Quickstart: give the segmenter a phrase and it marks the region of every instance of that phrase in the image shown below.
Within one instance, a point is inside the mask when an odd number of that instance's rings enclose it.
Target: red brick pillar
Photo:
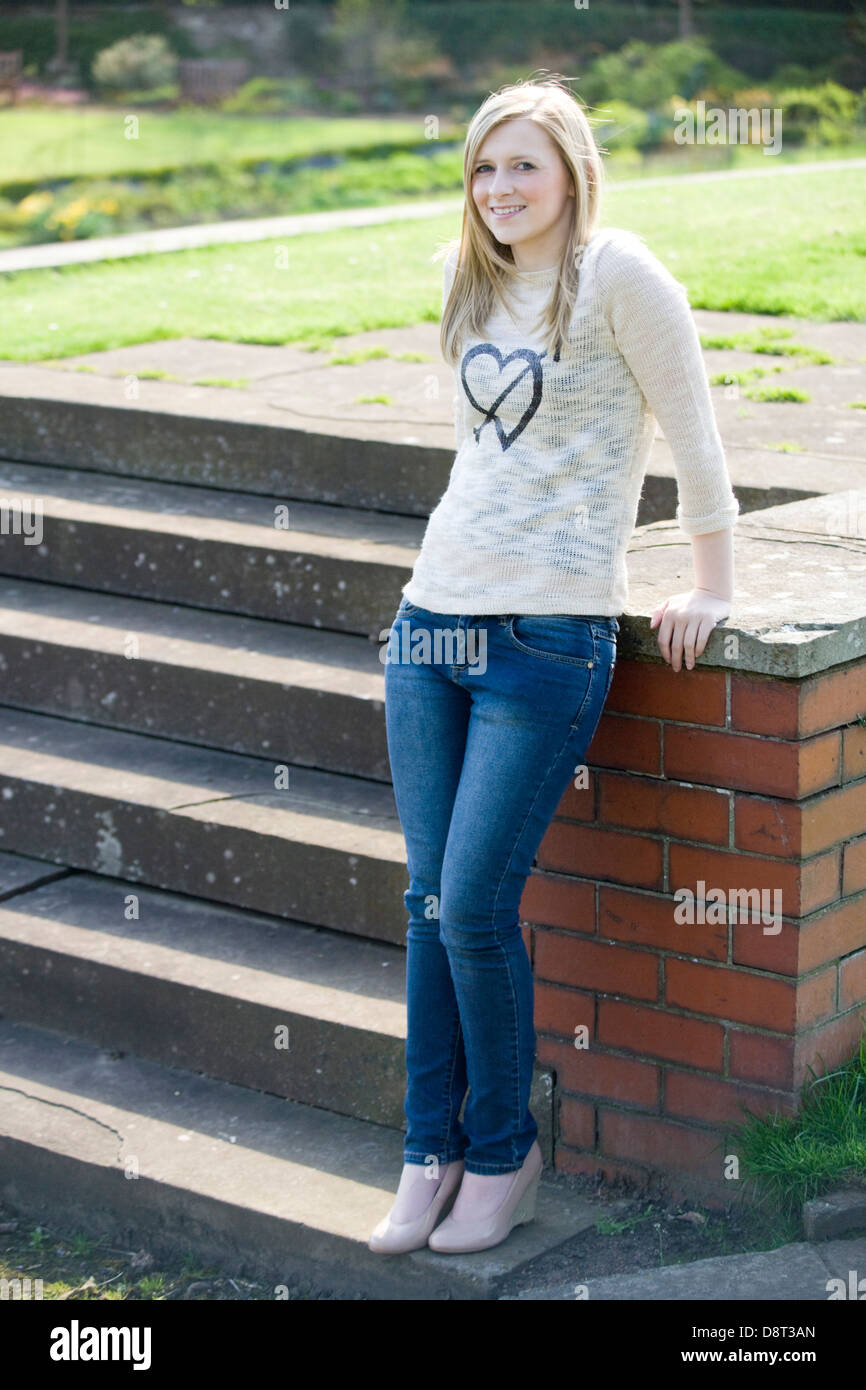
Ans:
[[[853,1055],[866,1013],[866,657],[799,680],[702,665],[675,674],[660,658],[621,655],[606,709],[589,752],[585,786],[569,788],[541,845],[520,909],[536,979],[537,1061],[555,1071],[558,1114],[556,1170],[627,1178],[641,1185],[663,1174],[669,1194],[719,1205],[737,1196],[742,1184],[724,1176],[726,1156],[738,1152],[731,1130],[744,1119],[742,1111],[792,1113],[811,1064],[819,1074]],[[683,922],[679,888],[695,893],[694,917],[720,915],[724,920]],[[732,898],[730,890],[764,890],[765,920],[750,920],[759,898]]]

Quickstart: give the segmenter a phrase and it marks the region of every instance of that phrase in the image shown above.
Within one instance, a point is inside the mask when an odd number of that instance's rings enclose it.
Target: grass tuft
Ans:
[[[739,1130],[736,1145],[744,1178],[753,1186],[758,1201],[772,1206],[784,1215],[794,1214],[806,1201],[838,1185],[866,1187],[866,1023],[856,1054],[848,1063],[819,1077],[810,1066],[811,1079],[802,1086],[800,1109],[795,1116],[750,1117]]]

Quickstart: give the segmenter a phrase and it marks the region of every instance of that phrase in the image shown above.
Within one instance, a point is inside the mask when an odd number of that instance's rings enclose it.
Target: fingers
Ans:
[[[716,625],[716,620],[710,617],[704,617],[700,623],[695,648],[695,658],[699,657],[703,652],[705,648],[710,634]]]
[[[686,605],[680,601],[688,596],[674,595],[653,611],[651,619],[651,629],[658,625],[657,639],[662,656],[677,673],[684,663],[687,669],[692,669],[697,659],[704,652],[711,632],[723,618],[715,618],[711,612],[696,612],[681,611]]]
[[[684,615],[676,616],[666,615],[659,628],[658,637],[659,646],[664,659],[669,662],[675,672],[680,672],[685,658],[686,669],[693,669],[696,658],[704,651],[712,625],[710,620]]]

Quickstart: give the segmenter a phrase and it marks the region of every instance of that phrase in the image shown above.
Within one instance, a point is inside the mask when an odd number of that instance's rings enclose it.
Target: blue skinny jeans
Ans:
[[[395,798],[407,852],[407,1034],[404,1162],[432,1165],[463,1159],[467,1172],[498,1174],[519,1170],[539,1130],[529,1106],[535,1049],[533,977],[519,922],[519,904],[541,840],[573,775],[582,767],[613,678],[619,621],[609,616],[463,615],[436,613],[402,599],[384,649],[386,732]]]

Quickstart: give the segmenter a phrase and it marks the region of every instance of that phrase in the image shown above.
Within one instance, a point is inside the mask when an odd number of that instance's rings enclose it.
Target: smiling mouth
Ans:
[[[492,215],[498,218],[503,219],[516,215],[524,210],[526,205],[517,205],[512,207],[502,208],[492,207],[490,210]]]

